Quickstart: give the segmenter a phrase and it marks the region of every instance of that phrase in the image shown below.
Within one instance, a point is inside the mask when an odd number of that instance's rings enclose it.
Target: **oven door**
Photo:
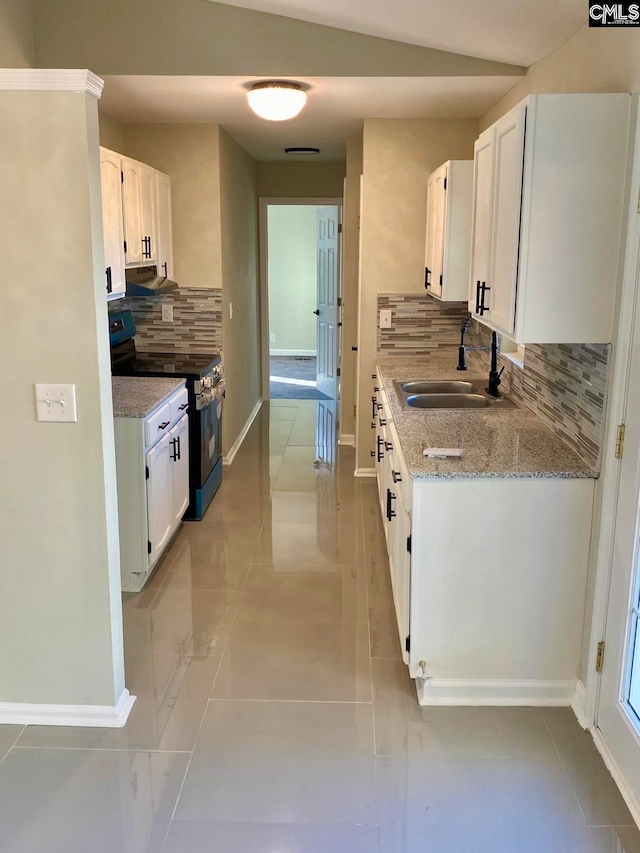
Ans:
[[[222,439],[221,418],[222,400],[217,398],[215,389],[207,389],[200,394],[196,396],[196,416],[198,428],[198,451],[200,469],[196,486],[201,487],[221,457]]]

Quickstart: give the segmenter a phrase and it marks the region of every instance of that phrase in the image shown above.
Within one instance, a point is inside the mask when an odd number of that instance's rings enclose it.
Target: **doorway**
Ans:
[[[262,353],[263,399],[337,400],[339,396],[340,358],[341,215],[342,199],[260,199],[260,228],[262,295]]]

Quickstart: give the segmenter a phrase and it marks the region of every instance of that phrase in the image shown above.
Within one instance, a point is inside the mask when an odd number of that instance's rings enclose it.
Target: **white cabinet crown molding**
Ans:
[[[0,73],[0,91],[65,91],[79,93],[86,93],[97,99],[101,97],[104,84],[103,79],[87,69],[75,70],[60,69],[8,68],[1,68]]]

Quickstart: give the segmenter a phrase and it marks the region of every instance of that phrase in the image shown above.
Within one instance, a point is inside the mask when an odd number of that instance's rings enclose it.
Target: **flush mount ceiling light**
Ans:
[[[284,149],[284,153],[289,155],[304,156],[312,155],[316,155],[320,153],[320,149],[313,147],[288,147]]]
[[[300,84],[278,81],[266,81],[253,84],[247,95],[250,107],[261,118],[272,121],[283,121],[293,118],[298,115],[306,103],[307,94]]]

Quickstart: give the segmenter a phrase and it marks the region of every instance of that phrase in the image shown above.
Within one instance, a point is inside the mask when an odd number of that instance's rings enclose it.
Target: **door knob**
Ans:
[[[315,310],[314,312],[313,310],[313,315],[314,313],[317,317],[320,313],[320,311],[319,310]]]

